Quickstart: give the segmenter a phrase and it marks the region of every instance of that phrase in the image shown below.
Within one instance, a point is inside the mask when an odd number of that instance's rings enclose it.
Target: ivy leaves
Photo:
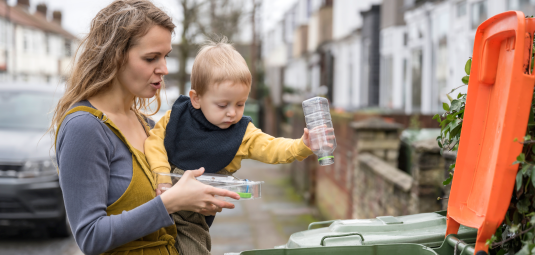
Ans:
[[[456,99],[452,99],[449,105],[447,103],[443,103],[443,107],[446,112],[443,115],[437,114],[432,118],[436,120],[440,123],[441,130],[441,134],[437,137],[437,141],[441,150],[441,154],[445,151],[443,150],[455,151],[460,138],[460,132],[462,128],[462,124],[464,115],[466,99],[466,94],[459,93]]]
[[[526,160],[526,153],[521,153],[516,159],[513,163],[513,165],[517,164],[521,164],[517,173],[516,178],[516,183],[515,187],[517,192],[519,192],[523,185],[523,179],[526,178],[529,180],[525,183],[525,188],[527,192],[527,190],[529,183],[535,187],[535,162],[530,162]],[[531,140],[531,136],[529,134],[524,137],[524,147],[531,147],[527,152],[535,154],[535,146],[531,146],[535,141]]]
[[[530,120],[531,125],[528,125],[528,132],[522,143],[524,145],[523,152],[518,156],[513,164],[520,164],[516,177],[516,181],[515,188],[510,201],[500,201],[509,204],[509,208],[506,214],[503,222],[491,239],[487,240],[487,244],[490,248],[495,249],[494,254],[500,255],[517,253],[517,255],[522,255],[535,254],[535,142],[535,138],[532,141],[532,136],[535,137],[535,125]],[[467,94],[459,93],[455,99],[449,95],[457,89],[468,84],[470,79],[471,59],[469,59],[465,65],[466,76],[462,78],[463,85],[453,90],[447,96],[449,101],[442,104],[445,113],[436,115],[432,118],[440,122],[441,132],[437,139],[438,144],[441,149],[441,155],[446,151],[457,151],[464,118],[466,100]],[[452,182],[453,172],[455,169],[455,164],[451,164],[449,168],[449,176],[442,184],[447,185]],[[533,116],[534,108],[529,116]],[[514,142],[520,142],[516,138]]]
[[[432,118],[440,122],[441,131],[440,135],[436,139],[440,148],[441,148],[440,152],[442,155],[444,151],[455,151],[457,150],[461,132],[465,109],[466,99],[466,94],[458,93],[457,97],[453,98],[449,95],[459,88],[468,85],[471,66],[471,58],[465,64],[466,77],[465,75],[462,79],[463,85],[452,90],[447,96],[450,102],[444,102],[442,106],[445,112],[444,114],[437,114]],[[447,185],[451,183],[455,166],[455,163],[449,166],[450,175],[443,183],[443,185]]]
[[[459,88],[454,89],[448,94],[449,104],[446,102],[443,103],[444,115],[437,114],[432,118],[440,122],[441,134],[437,137],[437,141],[441,150],[441,154],[443,154],[444,150],[452,151],[456,151],[458,143],[460,139],[460,133],[464,116],[466,100],[466,94],[458,93],[457,97],[454,99],[449,95]],[[471,58],[465,63],[465,71],[467,75],[463,77],[463,83],[462,87],[468,84],[471,66]]]
[[[468,85],[469,78],[471,67],[471,59],[470,59],[466,62],[465,67],[465,72],[467,75],[462,78],[462,82],[466,85]]]

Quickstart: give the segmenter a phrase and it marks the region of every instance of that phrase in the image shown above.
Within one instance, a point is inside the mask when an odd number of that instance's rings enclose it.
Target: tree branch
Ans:
[[[452,93],[456,90],[462,87],[467,86],[469,85],[466,84],[464,84],[456,88],[452,89],[452,91],[446,94],[448,94],[448,95]]]
[[[511,237],[500,242],[494,243],[492,244],[492,248],[495,248],[500,246],[511,240],[512,240],[528,232],[534,228],[535,226],[535,225],[527,229],[516,234]]]

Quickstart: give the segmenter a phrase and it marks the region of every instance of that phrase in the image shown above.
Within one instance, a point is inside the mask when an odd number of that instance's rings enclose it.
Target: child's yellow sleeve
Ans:
[[[280,164],[293,162],[295,160],[301,161],[309,156],[313,154],[313,153],[304,143],[301,139],[276,138],[263,132],[251,123],[249,123],[240,149],[245,157],[246,158],[252,159],[271,164]]]
[[[166,133],[166,127],[169,121],[171,111],[169,110],[156,124],[154,128],[149,131],[149,136],[146,140],[144,145],[145,153],[148,162],[150,167],[151,171],[155,172],[164,173],[170,173],[171,169],[170,165],[168,161],[167,153],[164,144],[164,140]],[[158,181],[158,183],[163,183],[165,182]]]

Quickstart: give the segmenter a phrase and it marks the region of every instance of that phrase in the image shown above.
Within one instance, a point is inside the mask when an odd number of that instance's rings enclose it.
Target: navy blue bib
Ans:
[[[200,109],[195,109],[192,105],[189,97],[181,95],[176,101],[172,107],[169,121],[166,128],[166,135],[164,141],[165,148],[167,152],[169,162],[180,169],[185,170],[193,170],[201,167],[205,167],[205,173],[215,173],[225,168],[234,158],[243,140],[248,124],[253,120],[249,117],[244,115],[238,123],[232,125],[226,129],[222,129],[210,123],[206,118]]]

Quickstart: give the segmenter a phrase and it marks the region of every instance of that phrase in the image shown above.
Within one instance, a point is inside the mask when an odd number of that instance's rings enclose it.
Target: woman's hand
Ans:
[[[164,205],[169,213],[180,211],[191,211],[200,213],[204,215],[215,215],[216,212],[221,212],[222,208],[234,209],[234,204],[215,198],[215,195],[234,198],[238,200],[240,197],[237,193],[203,184],[194,178],[203,174],[205,168],[201,168],[196,170],[185,171],[185,172],[179,182],[162,194],[160,196]]]

